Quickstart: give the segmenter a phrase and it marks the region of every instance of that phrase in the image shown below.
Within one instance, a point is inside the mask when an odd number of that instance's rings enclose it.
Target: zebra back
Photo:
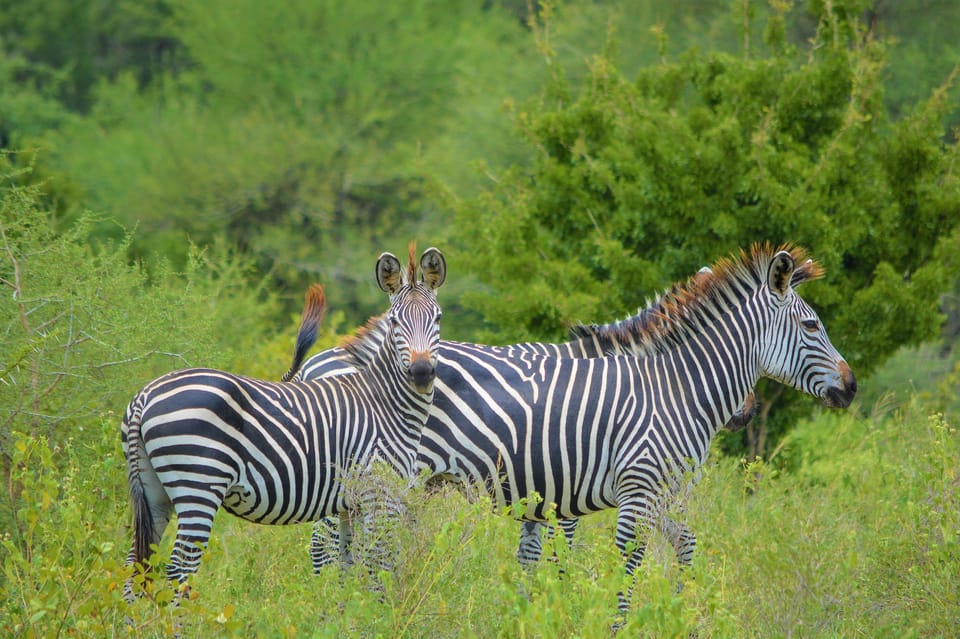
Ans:
[[[657,349],[641,337],[656,317],[663,317],[669,312],[663,302],[668,296],[677,294],[682,284],[677,284],[650,301],[635,314],[620,321],[604,324],[574,325],[570,327],[570,339],[564,343],[525,342],[503,347],[512,356],[534,356],[571,358],[591,358],[615,355],[627,355],[640,358],[648,356]],[[298,332],[293,363],[281,379],[285,381],[292,379],[311,379],[355,372],[348,355],[342,348],[336,347],[316,354],[303,363],[303,355],[312,345],[317,336],[316,325],[320,319],[310,312],[308,300],[303,313],[303,318]],[[752,391],[724,427],[732,431],[740,430],[748,424],[760,407]],[[713,273],[705,266],[693,278],[702,282]],[[458,342],[442,341],[444,348],[457,348]]]

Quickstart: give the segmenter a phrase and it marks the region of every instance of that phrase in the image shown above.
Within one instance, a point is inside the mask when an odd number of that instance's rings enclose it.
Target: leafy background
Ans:
[[[303,293],[311,281],[325,284],[331,308],[318,348],[328,347],[384,306],[370,272],[379,251],[401,252],[411,238],[445,251],[451,274],[443,292],[444,337],[492,343],[563,339],[570,324],[621,319],[661,289],[753,241],[798,242],[827,267],[827,277],[803,288],[861,381],[860,400],[844,415],[824,413],[807,398],[770,382],[760,386],[761,414],[743,434],[725,434],[686,511],[701,541],[693,570],[679,594],[668,551],[647,558],[628,628],[649,636],[951,636],[958,624],[957,361],[954,346],[960,326],[957,46],[960,7],[947,0],[726,1],[462,2],[411,0],[395,3],[0,0],[0,409],[2,629],[8,636],[164,636],[179,617],[184,634],[202,636],[606,636],[621,572],[612,541],[612,513],[589,517],[574,549],[556,548],[568,572],[562,582],[552,564],[522,576],[512,559],[517,526],[450,491],[428,499],[402,542],[410,555],[380,602],[352,575],[309,576],[305,529],[261,528],[219,517],[210,550],[194,583],[197,598],[174,611],[147,599],[130,610],[119,601],[129,517],[117,426],[123,406],[143,383],[172,368],[203,364],[273,379],[287,368]]]

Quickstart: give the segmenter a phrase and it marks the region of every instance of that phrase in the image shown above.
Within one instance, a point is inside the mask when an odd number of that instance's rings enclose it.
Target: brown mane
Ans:
[[[786,243],[776,248],[768,242],[752,244],[749,254],[741,249],[739,253],[727,258],[721,258],[707,271],[702,271],[682,282],[676,284],[636,315],[620,322],[604,325],[576,326],[571,328],[572,336],[580,338],[598,338],[607,348],[612,342],[631,345],[633,349],[648,353],[661,352],[684,341],[687,335],[744,302],[758,287],[766,285],[767,269],[774,255],[784,250],[790,253],[797,267],[791,279],[792,286],[821,277],[824,271],[819,264],[809,259],[804,249]]]
[[[364,368],[373,362],[387,334],[386,313],[378,316],[371,317],[364,326],[360,327],[354,334],[343,338],[339,345],[349,355],[348,360],[350,364],[358,368]]]
[[[417,263],[415,258],[416,248],[416,241],[411,241],[408,246],[408,263],[406,284],[413,287],[417,281],[416,275],[417,271]]]

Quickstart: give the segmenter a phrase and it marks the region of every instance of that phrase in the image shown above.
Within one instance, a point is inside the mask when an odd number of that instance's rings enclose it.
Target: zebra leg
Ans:
[[[685,523],[679,522],[664,516],[661,526],[662,531],[673,546],[678,562],[682,569],[692,565],[692,559],[696,546],[696,536]]]
[[[335,536],[332,535],[330,541],[332,547],[332,542],[336,540],[340,559],[343,566],[349,566],[353,565],[354,561],[351,550],[353,538],[353,520],[348,513],[342,513],[339,518],[337,530],[330,529]]]
[[[310,555],[313,573],[318,575],[322,568],[334,562],[335,554],[332,550],[340,547],[340,534],[337,522],[331,517],[326,517],[314,522],[311,538],[310,549]]]
[[[579,518],[571,518],[567,519],[563,519],[559,520],[558,524],[564,533],[567,541],[568,545],[572,546],[574,541],[575,534],[579,520]]]
[[[403,515],[404,507],[400,499],[391,494],[389,490],[381,486],[374,486],[364,492],[361,498],[361,528],[363,536],[363,562],[371,576],[374,577],[373,590],[382,591],[382,584],[376,576],[379,571],[393,571],[395,561],[395,531]],[[349,539],[344,539],[343,519],[341,519],[341,544],[349,544]]]
[[[161,504],[158,504],[151,508],[151,514],[155,533],[154,538],[150,540],[151,545],[159,543],[160,538],[170,519],[172,510],[171,505],[168,501]],[[123,597],[128,604],[132,604],[135,599],[133,574],[125,581],[123,593]],[[136,555],[135,544],[132,544],[124,564],[126,566],[135,566],[137,562]],[[144,573],[149,572],[149,566],[144,564],[143,569]]]
[[[563,532],[567,542],[568,548],[572,549],[576,530],[579,520],[578,518],[571,518],[569,519],[562,519],[558,521],[558,525]],[[565,572],[562,566],[560,570],[561,576]],[[552,558],[557,559],[555,552]]]
[[[313,542],[317,541],[318,532],[322,532],[324,537],[319,544],[312,547],[321,549],[327,559],[325,566],[334,561],[334,548],[339,555],[339,575],[341,587],[343,585],[347,569],[353,566],[354,558],[351,550],[353,543],[354,529],[354,521],[350,510],[343,510],[336,519],[328,517],[315,522],[313,536]],[[338,611],[343,614],[346,602],[342,600],[337,603]],[[318,575],[319,567],[314,562],[314,572]]]
[[[544,524],[534,521],[522,521],[520,540],[517,552],[517,560],[524,569],[529,569],[540,560],[542,552],[541,530]]]
[[[685,523],[676,521],[668,517],[664,516],[660,523],[661,530],[672,545],[679,565],[682,571],[687,569],[692,563],[692,559],[696,544],[696,536]],[[682,589],[682,583],[678,583],[677,588],[677,593]]]
[[[579,518],[572,518],[570,519],[560,519],[557,524],[563,533],[566,540],[567,547],[572,550],[576,530]],[[559,567],[559,575],[562,577],[565,573],[565,568],[561,564]],[[551,557],[551,561],[559,562],[559,559],[554,551]],[[552,538],[556,531],[551,527],[549,537]]]
[[[544,523],[533,521],[522,521],[520,539],[516,556],[523,572],[529,575],[535,565],[539,560],[542,552],[541,531]],[[524,580],[519,587],[519,594],[528,600],[532,599],[532,594],[528,589],[528,585]]]
[[[143,542],[149,547],[159,543],[163,533],[172,515],[173,507],[163,488],[156,479],[155,475],[148,475],[144,474],[139,481],[144,481],[135,498],[141,500],[139,506],[134,505],[135,513],[139,507],[141,511],[134,519],[135,536],[143,534],[147,537]],[[128,604],[132,604],[135,598],[133,574],[125,581],[123,595]],[[125,561],[125,566],[135,566],[138,562],[136,550],[136,541],[134,541]],[[142,566],[144,573],[149,572],[149,566],[144,557]],[[144,521],[141,516],[150,518]]]
[[[521,535],[516,558],[525,569],[539,561],[542,555],[542,537],[541,532],[543,528],[547,527],[547,538],[552,539],[556,532],[553,525],[541,522],[522,522]],[[566,538],[568,546],[572,547],[574,536],[578,522],[577,518],[559,520],[558,524]],[[556,561],[557,557],[554,552],[551,560]],[[563,573],[562,567],[559,572]]]
[[[127,604],[133,604],[137,595],[134,594],[134,578],[132,574],[130,577],[125,580],[123,592],[123,597]],[[136,554],[135,541],[131,546],[130,550],[124,563],[124,566],[135,566],[136,562]],[[144,567],[144,572],[146,572],[146,567]]]
[[[203,551],[209,540],[215,515],[223,499],[223,493],[209,492],[198,494],[193,494],[174,505],[177,515],[177,532],[167,569],[167,580],[177,585],[177,599],[188,591],[186,583],[188,576],[197,572]]]
[[[626,592],[618,592],[618,612],[622,616],[628,612],[632,595],[634,576],[636,570],[642,562],[652,521],[652,515],[645,500],[637,496],[619,500],[616,533],[616,544],[625,560],[625,570],[629,584]]]

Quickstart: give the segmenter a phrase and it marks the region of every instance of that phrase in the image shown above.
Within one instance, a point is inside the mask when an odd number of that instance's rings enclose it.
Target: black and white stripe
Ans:
[[[595,324],[572,327],[572,340],[560,344],[532,342],[516,344],[507,348],[514,354],[567,358],[593,358],[614,355],[627,355],[640,358],[645,357],[655,350],[642,339],[646,329],[656,316],[665,313],[661,302],[666,294],[650,302],[636,314],[621,321],[600,325]],[[299,371],[296,370],[305,352],[315,340],[316,328],[304,322],[297,339],[297,354],[292,368],[282,378],[310,379],[355,372],[343,350],[339,348],[328,349],[308,359]],[[347,561],[349,544],[340,537],[346,523],[325,517],[315,523],[311,538],[310,551],[311,562],[315,573],[333,562],[335,556],[341,552],[341,561]],[[550,525],[537,521],[527,521],[522,523],[517,558],[522,565],[529,566],[539,561],[542,551],[543,529],[548,529],[549,536],[553,534]],[[750,392],[743,406],[739,407],[725,427],[733,430],[741,429],[749,422],[757,408],[754,396]],[[675,532],[684,530],[684,525],[664,517],[661,528],[675,543],[678,559],[682,562],[689,551],[681,542],[687,538]],[[578,518],[565,518],[558,522],[569,545],[573,543]],[[478,346],[456,342],[441,341],[445,353],[458,353],[462,347]],[[418,461],[421,469],[433,468],[421,457]],[[705,267],[696,276],[703,277],[711,272]],[[440,386],[437,391],[442,393],[447,386]],[[445,374],[442,368],[439,374],[442,379]]]
[[[121,429],[134,515],[134,541],[126,564],[144,563],[173,514],[177,515],[176,535],[166,578],[181,585],[195,571],[211,532],[214,516],[220,508],[249,521],[274,525],[292,524],[349,512],[359,515],[366,531],[398,517],[398,500],[362,480],[376,465],[385,465],[409,482],[414,478],[416,449],[432,398],[438,354],[440,311],[435,294],[445,277],[445,261],[438,250],[430,248],[420,257],[421,281],[417,280],[412,248],[406,271],[395,256],[385,252],[377,261],[376,279],[391,301],[389,312],[373,320],[343,347],[357,373],[349,376],[289,382],[268,382],[210,369],[195,368],[170,373],[147,384],[128,405]],[[322,288],[311,288],[304,318],[318,324],[324,310]],[[392,559],[382,553],[369,561],[375,568],[389,568]],[[345,490],[345,480],[357,477],[358,491]],[[132,598],[132,583],[127,583],[126,597]]]
[[[664,501],[690,482],[690,474],[703,463],[714,435],[746,400],[760,376],[769,377],[820,398],[826,406],[846,407],[857,391],[854,375],[830,342],[814,311],[796,293],[793,287],[819,276],[822,270],[799,249],[755,246],[750,253],[716,263],[711,273],[700,274],[667,293],[660,302],[661,310],[633,337],[648,356],[580,359],[536,356],[519,348],[442,343],[440,353],[443,369],[418,452],[418,462],[435,475],[449,476],[467,485],[483,486],[500,506],[512,505],[536,493],[542,500],[528,500],[520,512],[523,520],[544,521],[555,506],[557,518],[577,517],[608,508],[618,509],[616,541],[631,576],[642,559],[646,534],[659,525],[670,536],[682,564],[689,564],[696,540],[687,528],[662,518]],[[628,598],[622,595],[620,607],[626,610]]]

